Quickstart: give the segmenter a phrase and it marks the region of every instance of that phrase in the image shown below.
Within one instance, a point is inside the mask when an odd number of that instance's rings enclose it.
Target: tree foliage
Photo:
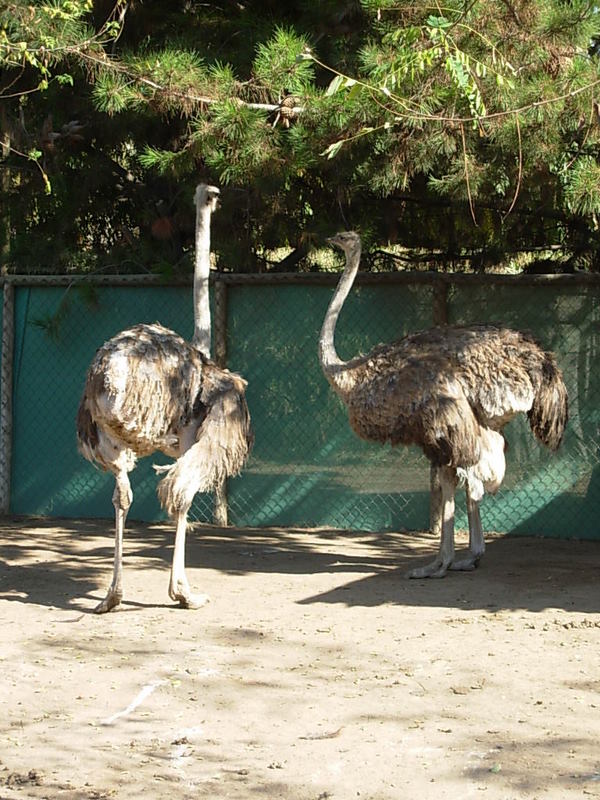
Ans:
[[[269,252],[290,246],[296,255],[283,264],[297,269],[303,255],[326,233],[349,226],[360,230],[371,249],[397,244],[415,257],[483,269],[525,251],[556,249],[571,267],[596,269],[600,207],[600,134],[596,4],[582,0],[362,0],[276,3],[271,0],[206,4],[192,2],[57,0],[39,3],[9,2],[0,13],[0,125],[2,134],[3,258],[6,270],[51,270],[168,271],[189,269],[193,235],[193,187],[201,179],[223,187],[222,211],[215,216],[213,242],[222,268],[246,271],[274,268]]]

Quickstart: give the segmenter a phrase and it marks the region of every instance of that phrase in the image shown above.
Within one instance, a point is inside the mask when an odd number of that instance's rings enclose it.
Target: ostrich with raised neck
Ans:
[[[567,390],[553,353],[543,350],[531,336],[506,328],[489,325],[443,326],[411,334],[397,341],[379,346],[346,362],[337,355],[334,340],[337,321],[360,264],[361,242],[357,232],[338,233],[327,241],[345,251],[346,264],[326,314],[319,341],[319,357],[326,378],[348,408],[350,426],[361,438],[380,443],[419,445],[440,477],[442,511],[442,531],[438,555],[430,564],[410,570],[409,577],[443,577],[448,569],[473,570],[486,548],[478,505],[485,491],[496,493],[505,474],[505,441],[501,430],[517,413],[526,413],[534,435],[553,451],[559,447],[568,417]],[[469,553],[456,559],[454,540],[454,494],[459,481],[465,485],[469,526]]]
[[[168,595],[184,608],[199,608],[208,601],[208,596],[192,593],[185,573],[185,543],[188,511],[196,493],[213,490],[225,477],[238,474],[246,460],[252,443],[250,419],[245,397],[246,382],[239,376],[219,367],[210,360],[210,316],[208,287],[210,266],[210,219],[217,205],[219,189],[201,183],[196,190],[196,241],[194,284],[194,335],[191,343],[159,324],[140,324],[116,334],[98,350],[88,370],[77,417],[78,447],[85,458],[114,474],[115,542],[112,580],[105,597],[94,610],[99,614],[120,606],[123,595],[122,580],[123,532],[132,497],[128,473],[134,468],[137,458],[159,451],[175,459],[174,463],[155,469],[166,474],[157,487],[161,504],[176,524],[175,539]]]

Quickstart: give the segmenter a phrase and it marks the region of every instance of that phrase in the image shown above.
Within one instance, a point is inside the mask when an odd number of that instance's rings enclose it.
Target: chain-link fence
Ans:
[[[227,483],[229,522],[241,526],[320,526],[373,530],[426,529],[429,516],[429,465],[417,448],[387,448],[359,440],[349,428],[346,411],[323,377],[317,355],[319,331],[336,280],[335,276],[304,276],[267,283],[258,276],[219,278],[227,286],[227,365],[248,379],[248,400],[257,442],[243,474]],[[499,495],[484,499],[482,514],[486,530],[582,538],[600,538],[596,514],[600,501],[600,378],[595,374],[600,344],[600,282],[562,279],[553,282],[486,278],[483,282],[443,276],[360,276],[342,312],[335,338],[342,359],[412,331],[430,326],[439,315],[439,287],[447,288],[446,312],[450,323],[495,322],[533,332],[543,345],[555,351],[569,390],[571,417],[560,452],[551,454],[535,441],[523,416],[504,429],[509,443],[507,476]],[[58,286],[16,286],[14,320],[12,468],[10,511],[21,514],[112,517],[112,477],[95,469],[76,452],[74,422],[86,370],[97,347],[116,332],[135,323],[159,321],[189,338],[193,329],[190,287],[100,285],[92,293],[87,285],[81,289]],[[134,496],[130,517],[155,521],[163,518],[155,493],[157,480],[151,464],[169,460],[158,453],[141,461],[131,477]],[[199,495],[190,517],[203,521],[213,520],[213,498]],[[458,503],[458,526],[466,527],[465,506]]]

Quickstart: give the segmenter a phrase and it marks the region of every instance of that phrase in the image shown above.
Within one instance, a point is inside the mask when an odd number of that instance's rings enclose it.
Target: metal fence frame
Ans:
[[[0,514],[7,514],[10,508],[13,437],[14,299],[14,287],[70,287],[86,284],[96,287],[124,287],[191,286],[191,277],[167,281],[157,275],[107,275],[103,276],[59,275],[0,275],[0,283],[3,287],[2,352],[0,375]],[[432,317],[435,324],[449,324],[448,296],[452,286],[488,286],[492,289],[497,286],[523,287],[546,286],[569,289],[579,286],[589,288],[600,287],[600,273],[515,275],[422,272],[358,273],[356,285],[426,285],[432,289]],[[238,274],[214,271],[210,279],[214,289],[213,350],[215,360],[220,366],[227,367],[227,292],[229,287],[238,286],[313,285],[336,286],[340,273],[312,273]],[[227,525],[228,515],[227,491],[225,483],[215,491],[214,522],[219,525]],[[433,530],[439,526],[439,521],[432,516],[431,523]]]

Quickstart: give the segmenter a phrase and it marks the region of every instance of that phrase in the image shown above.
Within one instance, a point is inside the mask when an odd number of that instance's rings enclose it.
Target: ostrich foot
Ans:
[[[94,608],[94,613],[99,614],[106,613],[114,609],[119,607],[122,599],[122,592],[117,591],[110,587],[105,598]]]
[[[203,594],[190,594],[184,597],[180,597],[176,598],[179,602],[180,607],[193,610],[200,608],[210,602],[210,596]]]
[[[169,595],[171,599],[178,602],[180,607],[193,610],[200,608],[205,605],[210,601],[210,597],[205,594],[193,594],[187,584],[178,580],[175,584],[171,584],[169,588]]]
[[[453,561],[449,568],[451,570],[472,571],[477,567],[481,557],[481,554],[469,553],[465,558]]]
[[[423,566],[409,571],[408,578],[424,578],[428,577],[437,578],[441,578],[445,576],[448,570],[455,571],[470,571],[474,570],[478,563],[480,556],[471,554],[463,559],[447,562],[437,558],[432,562]]]

